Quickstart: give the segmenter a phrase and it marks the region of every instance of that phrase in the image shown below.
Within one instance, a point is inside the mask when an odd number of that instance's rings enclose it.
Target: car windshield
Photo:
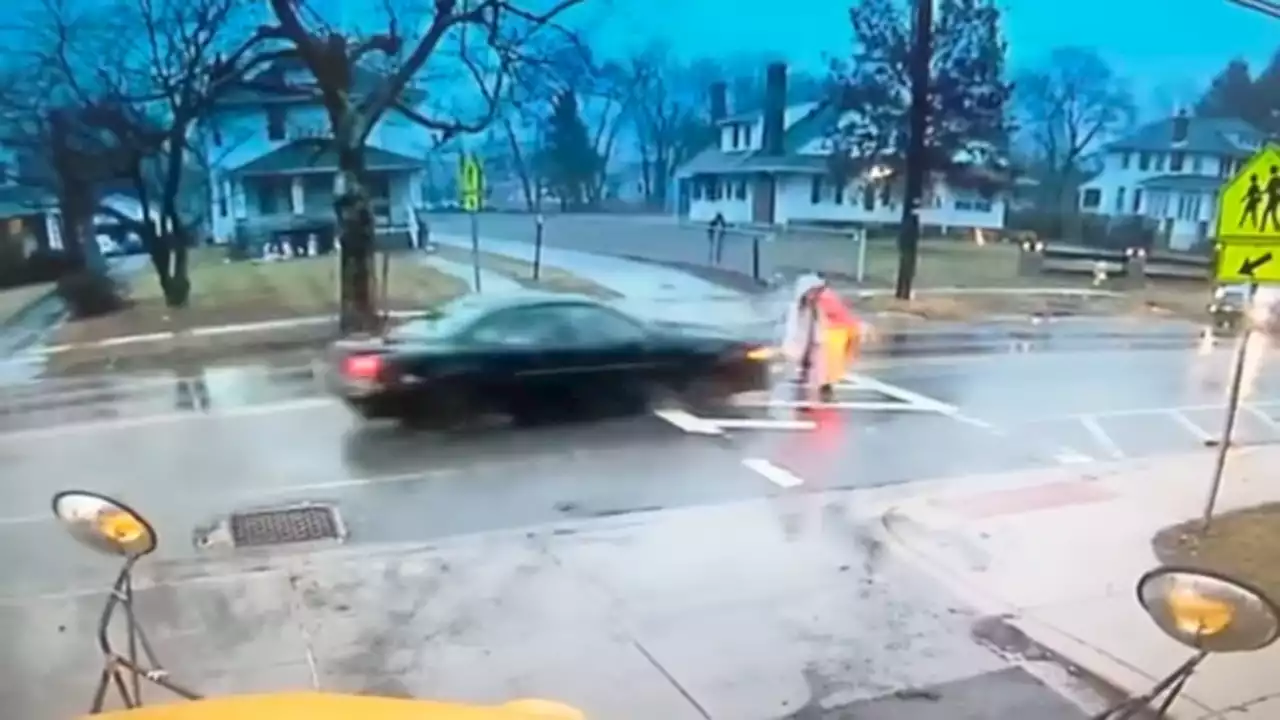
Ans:
[[[388,333],[388,338],[393,341],[420,340],[437,339],[454,335],[460,330],[473,322],[490,309],[490,304],[485,302],[480,295],[464,295],[437,308],[433,308],[421,317],[405,322]]]

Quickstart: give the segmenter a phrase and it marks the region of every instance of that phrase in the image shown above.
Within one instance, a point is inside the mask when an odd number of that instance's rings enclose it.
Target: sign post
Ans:
[[[1201,530],[1206,533],[1210,527],[1222,481],[1239,407],[1243,376],[1252,332],[1251,311],[1259,284],[1280,284],[1280,147],[1268,146],[1253,156],[1237,175],[1220,190],[1217,208],[1215,278],[1218,284],[1247,284],[1248,290],[1244,311],[1246,315],[1235,356],[1224,425],[1202,519]]]
[[[471,241],[474,285],[475,292],[481,292],[481,269],[479,247],[478,213],[482,206],[483,184],[483,168],[474,154],[464,153],[461,162],[460,174],[461,206],[470,216],[470,237]]]

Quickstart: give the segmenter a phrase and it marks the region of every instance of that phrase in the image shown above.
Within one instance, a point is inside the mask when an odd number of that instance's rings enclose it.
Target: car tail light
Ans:
[[[384,365],[383,359],[380,355],[372,354],[351,355],[344,360],[342,369],[343,373],[348,379],[364,381],[374,381],[380,378]]]

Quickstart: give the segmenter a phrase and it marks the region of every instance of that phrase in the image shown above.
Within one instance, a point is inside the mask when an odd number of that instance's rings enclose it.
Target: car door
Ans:
[[[650,342],[651,333],[644,325],[623,314],[604,307],[581,304],[564,306],[562,311],[569,327],[578,362],[583,369],[581,383],[583,387],[589,387],[594,397],[605,399],[614,398],[632,398],[647,391],[651,383],[658,375],[660,361],[651,353]]]
[[[479,320],[460,336],[461,349],[474,359],[475,366],[480,369],[473,382],[477,399],[493,407],[510,408],[533,408],[560,400],[571,390],[576,376],[583,371],[576,355],[568,347],[568,332],[564,316],[551,305],[536,305],[499,310]]]

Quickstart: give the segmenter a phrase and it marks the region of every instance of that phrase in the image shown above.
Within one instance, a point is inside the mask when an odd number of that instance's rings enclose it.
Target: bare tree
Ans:
[[[206,206],[205,201],[187,202],[193,174],[192,151],[198,122],[218,98],[258,62],[257,48],[262,36],[252,32],[236,0],[116,0],[79,14],[65,0],[47,0],[42,16],[33,21],[34,49],[27,59],[34,62],[43,94],[26,94],[26,103],[7,102],[12,126],[35,147],[46,150],[44,179],[55,186],[62,208],[64,241],[72,248],[95,248],[91,231],[94,215],[109,214],[141,237],[169,306],[185,306],[190,293],[186,256],[201,215],[191,209]],[[137,197],[141,210],[136,218],[102,202],[105,190],[127,186]]]
[[[365,148],[370,134],[387,111],[399,111],[433,133],[440,144],[456,136],[481,132],[494,120],[512,70],[526,60],[524,50],[543,29],[553,26],[559,16],[585,0],[554,0],[536,11],[515,0],[433,0],[422,10],[423,18],[397,18],[396,10],[386,5],[386,30],[363,37],[329,25],[296,0],[268,0],[273,22],[268,32],[302,62],[315,80],[310,88],[289,87],[310,91],[326,110],[338,166],[338,197],[336,201],[341,249],[342,302],[339,321],[345,331],[369,331],[379,325],[372,292],[374,235],[373,218],[365,182]],[[447,65],[458,72],[451,91],[467,81],[476,106],[466,113],[456,102],[449,111],[437,105],[428,111],[408,100],[424,72],[444,71]],[[379,62],[383,71],[370,87],[358,87],[353,80]],[[402,35],[401,25],[423,28]]]
[[[640,146],[642,170],[642,184],[646,202],[652,206],[665,207],[668,198],[670,180],[675,170],[709,142],[712,137],[704,100],[709,78],[703,73],[692,73],[690,68],[675,61],[667,47],[660,45],[652,45],[630,61],[628,70],[632,78],[634,123]]]
[[[1134,102],[1128,87],[1093,50],[1064,46],[1053,50],[1039,68],[1025,73],[1015,82],[1017,105],[1023,117],[1023,126],[1050,180],[1055,199],[1060,203],[1073,194],[1070,179],[1078,170],[1081,157],[1110,133],[1133,122],[1135,114]]]

